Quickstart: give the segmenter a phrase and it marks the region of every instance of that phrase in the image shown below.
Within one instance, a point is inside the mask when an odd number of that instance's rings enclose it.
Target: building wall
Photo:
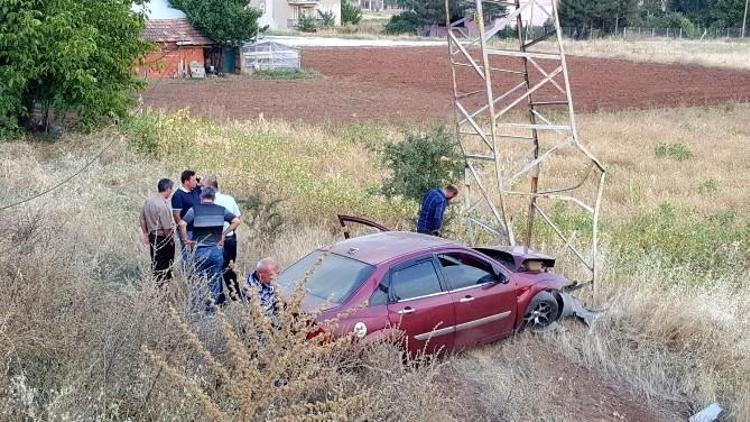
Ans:
[[[204,50],[202,46],[179,46],[175,43],[158,43],[158,50],[152,53],[146,58],[146,62],[143,64],[138,63],[134,68],[135,72],[140,76],[150,80],[178,78],[189,77],[189,64],[194,61],[204,65]]]
[[[294,28],[289,26],[290,20],[296,20],[301,12],[308,12],[317,18],[317,10],[326,11],[333,11],[336,17],[336,25],[341,25],[341,0],[326,0],[310,1],[303,5],[297,4],[290,4],[288,0],[251,0],[250,5],[265,12],[259,20],[260,26],[268,25],[270,30],[277,31],[286,31]]]

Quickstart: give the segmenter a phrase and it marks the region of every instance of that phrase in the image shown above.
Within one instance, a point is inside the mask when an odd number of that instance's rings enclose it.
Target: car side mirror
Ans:
[[[496,269],[495,270],[496,282],[499,283],[503,284],[507,284],[508,282],[508,277],[502,272]]]

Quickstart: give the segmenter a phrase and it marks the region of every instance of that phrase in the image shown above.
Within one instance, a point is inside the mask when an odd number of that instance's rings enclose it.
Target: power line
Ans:
[[[74,178],[82,173],[103,155],[114,143],[119,138],[114,138],[104,146],[100,152],[93,157],[82,167],[72,174],[55,185],[41,192],[16,202],[0,207],[0,211],[4,211],[31,201],[48,194],[54,191],[69,182]]]

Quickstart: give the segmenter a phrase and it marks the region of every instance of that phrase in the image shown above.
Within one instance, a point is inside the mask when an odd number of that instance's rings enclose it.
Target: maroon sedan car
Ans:
[[[563,289],[568,283],[566,279],[546,270],[554,265],[553,258],[518,248],[470,248],[445,239],[408,232],[384,232],[345,240],[335,244],[305,285],[306,295],[303,304],[306,312],[321,311],[317,318],[323,327],[333,318],[341,319],[334,327],[323,328],[335,334],[353,332],[358,337],[371,341],[404,334],[409,351],[457,350],[503,338],[522,328],[538,330],[546,328],[560,317],[563,310]],[[298,261],[280,274],[278,281],[282,294],[289,295],[326,250],[316,250]]]

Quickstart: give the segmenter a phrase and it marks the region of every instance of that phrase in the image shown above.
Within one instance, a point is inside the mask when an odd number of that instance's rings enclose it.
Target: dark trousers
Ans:
[[[171,269],[175,258],[175,244],[173,236],[165,236],[149,234],[149,241],[152,271],[159,285],[171,279],[172,275]]]
[[[237,242],[236,235],[226,237],[224,242],[223,249],[224,262],[222,270],[224,282],[229,292],[230,297],[236,301],[239,297],[239,285],[236,272],[230,267],[230,263],[233,264],[236,262],[237,252]]]

